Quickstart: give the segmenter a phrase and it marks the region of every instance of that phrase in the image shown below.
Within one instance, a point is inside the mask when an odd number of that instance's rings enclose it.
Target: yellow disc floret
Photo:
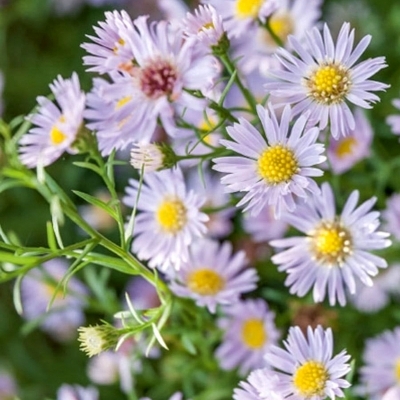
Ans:
[[[293,379],[293,383],[297,390],[300,395],[307,399],[313,396],[323,396],[326,382],[329,378],[328,372],[325,366],[321,363],[317,361],[310,360],[298,367],[294,375]]]
[[[248,347],[252,349],[259,349],[265,345],[267,339],[267,335],[264,328],[264,324],[262,320],[255,318],[250,318],[245,321],[242,326],[241,335],[242,340],[244,344]]]
[[[256,18],[263,3],[263,0],[237,0],[236,3],[236,13],[238,17],[243,18]]]
[[[349,232],[337,222],[324,222],[319,227],[309,234],[311,242],[311,248],[315,258],[319,261],[333,265],[334,264],[341,266],[347,256],[351,253],[352,245],[352,240]]]
[[[280,144],[267,148],[263,152],[257,161],[257,168],[259,175],[269,183],[272,184],[277,184],[289,181],[295,173],[297,173],[299,169],[297,160],[292,150]]]
[[[187,211],[185,206],[181,200],[175,198],[173,199],[165,199],[159,206],[156,212],[156,219],[161,228],[166,232],[174,234],[182,230],[185,225],[187,221]]]
[[[53,126],[50,132],[50,139],[52,144],[54,145],[58,145],[62,143],[67,137],[57,126]]]
[[[269,21],[269,25],[273,33],[284,43],[286,43],[288,36],[294,32],[294,23],[292,18],[289,14],[285,13],[276,13],[271,16]],[[269,45],[277,46],[275,41],[268,32],[267,37],[267,41]]]
[[[398,383],[400,383],[400,358],[396,361],[395,366],[395,376]]]
[[[354,146],[357,144],[357,140],[353,137],[348,137],[343,139],[342,139],[337,146],[336,150],[335,151],[336,155],[340,158],[342,158],[353,153]]]
[[[334,63],[327,63],[321,65],[315,70],[311,74],[306,80],[306,85],[309,90],[309,95],[316,101],[320,103],[328,104],[328,105],[342,102],[349,91],[350,87],[350,80],[349,73],[346,67],[340,64]]]
[[[190,273],[187,279],[187,284],[190,289],[194,292],[202,296],[210,296],[215,295],[223,289],[225,285],[225,280],[215,271],[208,268],[201,268],[203,269],[198,269]]]

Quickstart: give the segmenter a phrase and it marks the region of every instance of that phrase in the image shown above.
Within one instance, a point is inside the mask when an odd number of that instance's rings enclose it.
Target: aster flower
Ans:
[[[88,292],[86,286],[74,277],[69,279],[66,293],[64,294],[61,287],[56,293],[57,285],[67,272],[67,265],[60,259],[54,259],[43,264],[41,268],[32,269],[25,275],[21,282],[21,298],[23,309],[23,317],[29,321],[41,318],[40,323],[41,328],[55,339],[61,341],[68,340],[75,336],[77,327],[84,323],[85,317],[82,309],[85,303],[85,298]],[[51,308],[47,313],[47,308],[51,302]]]
[[[337,300],[341,306],[346,305],[345,288],[352,294],[356,291],[355,278],[359,279],[363,284],[369,286],[373,284],[371,277],[378,273],[378,269],[387,267],[386,261],[382,258],[370,253],[371,250],[382,249],[390,246],[391,241],[387,239],[388,233],[377,231],[379,224],[379,211],[370,211],[376,201],[376,197],[369,199],[356,208],[360,193],[356,190],[351,193],[340,215],[336,214],[334,195],[329,184],[324,182],[320,195],[312,198],[297,208],[296,214],[285,214],[283,219],[300,231],[304,232],[307,236],[286,238],[272,241],[271,245],[278,248],[288,248],[280,253],[273,256],[272,261],[279,266],[279,270],[289,273],[285,283],[290,289],[290,293],[304,296],[313,286],[313,297],[315,302],[322,302],[328,293],[330,305],[335,305]]]
[[[268,23],[270,28],[273,32],[281,41],[283,46],[290,49],[288,45],[288,36],[293,35],[299,42],[303,42],[306,32],[318,24],[317,22],[321,15],[322,0],[280,0],[278,9],[268,18]],[[276,52],[278,45],[265,26],[256,24],[248,29],[233,46],[233,58],[238,60],[239,65],[246,74],[256,70],[268,75],[269,69],[278,67],[279,63],[272,55]]]
[[[359,284],[357,286],[357,293],[349,297],[350,300],[357,310],[366,313],[374,313],[382,309],[389,303],[391,295],[393,295],[398,298],[400,297],[400,264],[394,264],[378,275],[373,281],[373,286],[366,286]]]
[[[205,223],[208,219],[207,215],[199,211],[205,199],[191,191],[187,191],[181,169],[175,169],[149,173],[144,176],[144,183],[140,189],[140,194],[136,209],[143,212],[136,216],[134,227],[134,237],[132,251],[142,260],[149,260],[149,266],[165,269],[171,266],[178,269],[183,261],[187,261],[189,254],[188,248],[195,238],[203,236],[206,232]],[[140,182],[131,179],[126,190],[127,195],[123,198],[123,202],[130,207],[135,207]]]
[[[387,117],[386,122],[390,127],[393,133],[397,135],[400,135],[400,115],[398,115],[394,114]],[[393,106],[400,110],[400,99],[394,99],[392,102]]]
[[[85,115],[90,121],[87,125],[91,130],[96,130],[100,149],[103,155],[107,155],[114,149],[123,149],[129,144],[137,142],[145,143],[150,141],[159,119],[168,135],[174,136],[177,132],[175,120],[180,109],[204,109],[205,100],[191,95],[187,90],[205,91],[210,89],[219,73],[219,67],[215,58],[197,49],[193,42],[184,40],[182,32],[173,27],[165,21],[154,22],[149,25],[146,17],[142,16],[133,21],[134,29],[128,32],[120,32],[122,39],[132,51],[135,67],[128,73],[121,74],[114,72],[111,76],[111,82],[95,79],[95,86],[91,96],[88,96],[88,109]]]
[[[268,368],[258,369],[251,372],[246,381],[239,382],[239,387],[234,390],[233,400],[283,400],[284,398],[282,395],[276,392],[276,386],[279,382],[278,376]]]
[[[400,386],[397,384],[388,390],[382,398],[381,400],[398,400],[400,397]]]
[[[76,138],[83,121],[83,113],[85,105],[85,94],[81,91],[78,77],[75,72],[70,79],[64,79],[60,76],[49,86],[55,98],[57,105],[46,97],[40,96],[37,99],[39,107],[36,113],[27,117],[35,127],[22,137],[20,141],[20,158],[22,163],[30,168],[35,167],[39,165],[46,166],[52,163],[56,160],[66,151],[70,153],[76,153],[72,146]]]
[[[0,371],[0,398],[6,400],[11,400],[17,397],[17,386],[15,381],[11,374],[10,375],[7,371],[1,370]]]
[[[222,17],[217,13],[215,8],[209,5],[201,5],[196,9],[195,9],[193,14],[187,13],[186,17],[181,23],[183,34],[188,40],[194,40],[199,45],[204,46],[206,50],[210,51],[213,46],[217,46],[223,37],[224,33],[225,33],[222,22]]]
[[[400,194],[394,192],[386,201],[386,207],[382,214],[385,224],[385,229],[393,235],[396,241],[400,241]]]
[[[87,71],[97,72],[101,74],[117,71],[126,71],[128,72],[132,70],[134,57],[133,52],[128,43],[122,37],[134,30],[132,18],[124,10],[120,11],[105,12],[106,21],[99,21],[99,26],[94,28],[96,36],[86,35],[93,43],[85,43],[81,45],[90,55],[83,56],[84,65],[92,66]]]
[[[331,329],[324,330],[320,325],[314,330],[309,326],[306,338],[299,327],[290,327],[287,340],[283,342],[286,349],[274,346],[264,355],[268,364],[278,370],[276,374],[279,380],[275,387],[275,391],[286,399],[297,400],[323,400],[329,397],[333,400],[337,397],[344,397],[343,389],[349,387],[350,383],[342,378],[351,370],[348,362],[350,357],[344,350],[332,358],[333,348],[333,337]]]
[[[252,215],[257,215],[265,205],[271,205],[274,209],[275,214],[278,218],[282,210],[288,210],[292,212],[296,206],[293,195],[303,198],[307,198],[307,192],[318,193],[319,189],[316,183],[309,177],[322,176],[322,171],[312,166],[324,162],[326,158],[320,154],[324,151],[323,145],[316,143],[319,132],[318,128],[312,128],[304,131],[309,116],[303,115],[296,120],[289,132],[289,126],[292,114],[289,106],[285,107],[280,123],[272,107],[269,111],[258,105],[257,110],[266,137],[244,118],[239,118],[239,123],[227,128],[228,134],[233,140],[221,140],[221,144],[240,155],[234,156],[222,157],[214,159],[214,169],[225,174],[221,180],[229,192],[247,192],[237,205],[239,207],[246,204],[244,211],[251,210]]]
[[[198,241],[191,246],[188,260],[183,263],[179,271],[177,271],[169,285],[172,291],[177,295],[181,297],[186,297],[194,299],[197,305],[207,307],[211,313],[215,313],[218,304],[231,304],[237,302],[241,294],[252,290],[256,288],[257,274],[255,268],[246,268],[246,260],[244,252],[238,252],[232,255],[232,247],[230,242],[219,243],[208,239]]]
[[[332,138],[329,143],[327,154],[332,170],[335,174],[342,174],[354,166],[358,162],[363,159],[368,157],[370,153],[370,149],[373,137],[373,132],[370,124],[364,113],[361,109],[357,108],[354,114],[355,124],[355,128],[349,132],[347,136],[336,139]]]
[[[251,370],[265,366],[264,357],[265,352],[273,345],[277,343],[280,335],[275,325],[275,315],[269,308],[268,304],[263,299],[247,299],[225,308],[224,312],[226,316],[218,320],[218,325],[224,330],[224,336],[221,345],[215,350],[215,355],[220,365],[223,369],[228,370],[238,367],[240,374],[244,375]]]
[[[285,103],[290,102],[295,104],[293,111],[296,116],[307,110],[311,111],[310,121],[317,123],[322,131],[330,122],[330,130],[334,138],[347,135],[350,131],[355,129],[355,120],[347,101],[363,108],[372,108],[371,104],[379,101],[379,97],[371,92],[383,90],[390,86],[368,79],[374,74],[386,66],[384,57],[379,57],[367,60],[355,65],[358,59],[367,47],[371,39],[369,35],[365,36],[353,51],[352,49],[354,40],[354,29],[350,31],[350,23],[344,23],[339,33],[336,44],[334,44],[328,25],[324,25],[323,34],[316,28],[306,33],[307,48],[291,35],[288,40],[290,46],[299,56],[294,56],[287,50],[282,48],[277,51],[278,58],[286,70],[270,71],[275,78],[264,86],[272,94],[282,98]]]
[[[79,385],[72,385],[64,384],[58,389],[57,394],[57,400],[71,400],[75,399],[84,400],[98,400],[99,398],[98,390],[93,387],[88,387],[86,388]]]
[[[250,213],[243,214],[243,227],[244,231],[251,235],[253,240],[258,243],[267,242],[273,239],[277,239],[283,237],[288,227],[287,223],[280,219],[275,219],[274,214],[273,208],[269,205],[265,205],[261,210],[259,214],[255,216]]]
[[[249,29],[250,27],[259,23],[259,21],[264,22],[278,7],[279,2],[276,0],[203,0],[202,2],[214,6],[220,16],[221,15],[229,37],[237,38]]]
[[[363,356],[364,365],[359,369],[360,379],[360,387],[357,389],[372,400],[381,400],[385,392],[393,386],[398,384],[400,376],[400,327],[397,327],[393,330],[388,330],[373,338],[367,340]]]

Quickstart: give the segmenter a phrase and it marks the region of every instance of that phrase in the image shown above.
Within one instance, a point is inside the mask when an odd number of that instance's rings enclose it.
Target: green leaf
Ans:
[[[95,197],[80,191],[73,190],[74,195],[75,194],[79,197],[85,200],[86,202],[102,209],[109,214],[112,218],[117,219],[118,219],[118,216],[114,209],[112,208],[106,203]]]
[[[13,300],[15,308],[18,314],[21,315],[23,314],[23,309],[22,304],[20,291],[21,287],[21,282],[24,275],[19,275],[21,276],[18,276],[14,285],[13,292]]]

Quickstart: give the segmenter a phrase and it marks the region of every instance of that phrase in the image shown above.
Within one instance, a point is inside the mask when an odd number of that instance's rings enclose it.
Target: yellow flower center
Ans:
[[[348,155],[351,155],[353,151],[354,147],[357,143],[357,140],[353,137],[348,137],[341,140],[340,141],[336,149],[336,153],[339,158],[343,158]]]
[[[330,378],[327,370],[323,364],[317,361],[310,360],[306,362],[297,369],[294,375],[293,380],[294,385],[300,395],[307,399],[313,396],[324,396],[324,390],[326,385],[326,381]]]
[[[50,139],[52,144],[54,145],[58,145],[62,143],[67,137],[58,127],[54,126],[53,126],[50,132]]]
[[[319,66],[316,70],[311,73],[310,77],[306,79],[306,85],[309,90],[309,94],[315,101],[329,105],[342,102],[349,91],[351,82],[350,81],[349,72],[344,65],[333,63],[327,63]]]
[[[257,161],[257,167],[259,175],[269,183],[272,184],[276,184],[289,181],[295,173],[299,171],[298,163],[293,151],[281,145],[276,145],[265,149]]]
[[[286,13],[280,13],[278,14],[274,14],[270,17],[269,24],[272,31],[283,43],[286,43],[288,36],[293,33],[294,29],[294,25],[292,17]],[[266,40],[268,44],[273,46],[277,46],[275,41],[267,31],[266,34]]]
[[[117,110],[119,109],[129,102],[132,98],[132,96],[126,96],[122,98],[115,104],[115,109]]]
[[[399,358],[395,364],[395,376],[398,383],[400,383],[400,360]]]
[[[243,323],[241,334],[242,340],[244,344],[252,349],[259,349],[265,344],[267,339],[267,335],[265,331],[263,321],[259,319],[255,318],[250,318]]]
[[[243,18],[256,18],[261,7],[263,3],[263,0],[237,0],[236,3],[236,13],[238,17]]]
[[[311,248],[315,258],[319,261],[333,265],[338,263],[340,267],[345,259],[351,252],[352,242],[350,233],[337,222],[324,222],[314,231],[309,235],[311,242]]]
[[[187,221],[187,211],[185,206],[180,199],[167,199],[162,202],[158,209],[156,213],[156,219],[161,227],[165,232],[174,234],[180,231],[185,225]]]
[[[187,281],[188,287],[194,292],[203,296],[209,296],[214,295],[218,293],[223,289],[225,285],[225,281],[219,274],[212,270],[207,268],[202,268],[204,269],[199,269],[189,274]]]

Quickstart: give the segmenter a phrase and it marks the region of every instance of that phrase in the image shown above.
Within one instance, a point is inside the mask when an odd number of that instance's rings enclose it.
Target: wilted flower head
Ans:
[[[350,31],[350,23],[344,23],[339,33],[336,44],[334,44],[329,28],[325,24],[322,35],[316,27],[307,33],[307,47],[291,36],[288,40],[291,48],[296,52],[297,56],[282,48],[277,51],[278,58],[285,69],[278,69],[270,72],[275,78],[264,86],[271,94],[282,98],[283,103],[294,103],[293,112],[295,116],[301,114],[308,110],[311,111],[310,122],[318,123],[321,130],[330,125],[332,136],[337,139],[341,136],[345,136],[356,127],[354,117],[347,103],[347,101],[363,108],[371,108],[373,103],[379,101],[379,97],[371,92],[384,90],[390,86],[368,79],[381,69],[387,66],[384,57],[372,58],[355,65],[360,56],[366,49],[371,39],[369,35],[365,36],[353,51],[354,29]]]
[[[70,153],[76,152],[72,145],[76,138],[83,122],[83,113],[85,106],[85,94],[81,90],[78,75],[75,72],[70,79],[64,79],[60,76],[49,86],[55,98],[56,103],[43,96],[37,98],[39,106],[37,112],[27,117],[35,127],[22,137],[20,141],[20,156],[21,162],[30,168],[35,167],[39,165],[46,166],[54,162],[66,151]]]

